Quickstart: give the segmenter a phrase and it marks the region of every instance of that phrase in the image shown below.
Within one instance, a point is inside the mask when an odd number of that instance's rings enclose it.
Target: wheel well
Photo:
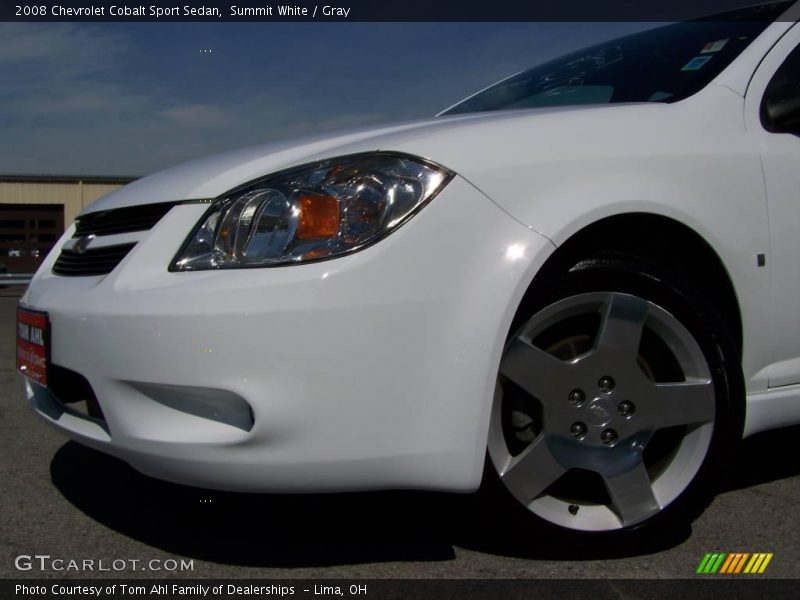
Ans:
[[[633,213],[605,218],[587,226],[574,234],[553,253],[534,280],[520,307],[536,301],[530,295],[531,289],[542,282],[553,281],[558,274],[562,273],[581,261],[601,253],[619,253],[633,255],[679,273],[701,292],[718,311],[720,316],[726,324],[740,354],[742,350],[743,338],[740,308],[733,285],[723,262],[711,246],[697,233],[686,225],[667,217],[644,213]]]

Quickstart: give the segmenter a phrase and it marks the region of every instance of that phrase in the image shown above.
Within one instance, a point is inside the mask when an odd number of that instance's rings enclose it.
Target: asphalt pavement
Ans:
[[[768,552],[774,555],[762,578],[800,578],[800,427],[762,434],[745,441],[733,461],[733,475],[727,487],[693,524],[654,541],[650,548],[616,547],[590,553],[578,548],[564,548],[549,539],[521,539],[516,531],[496,531],[489,515],[478,511],[475,496],[408,492],[292,496],[248,495],[212,492],[162,482],[140,475],[124,463],[69,441],[42,421],[25,402],[21,382],[14,368],[14,314],[17,298],[7,290],[0,297],[0,578],[48,577],[331,578],[694,578],[699,563],[708,552]],[[70,561],[92,560],[93,570],[71,570]]]

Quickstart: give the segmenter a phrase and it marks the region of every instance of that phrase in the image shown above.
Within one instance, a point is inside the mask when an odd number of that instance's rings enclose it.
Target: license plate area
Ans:
[[[17,311],[16,356],[16,369],[33,381],[43,386],[47,386],[47,379],[50,354],[50,324],[48,314],[44,312],[18,307]]]

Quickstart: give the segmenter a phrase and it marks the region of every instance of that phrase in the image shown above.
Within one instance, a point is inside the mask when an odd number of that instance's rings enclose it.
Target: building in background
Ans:
[[[81,210],[102,196],[134,180],[134,177],[7,175],[0,175],[0,264],[10,273],[31,273],[35,271],[55,243]]]

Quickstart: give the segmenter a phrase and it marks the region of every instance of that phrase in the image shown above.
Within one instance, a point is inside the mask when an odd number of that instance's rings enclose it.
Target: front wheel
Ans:
[[[726,451],[741,437],[742,411],[741,374],[726,331],[707,302],[678,277],[636,260],[613,258],[580,262],[558,281],[542,287],[541,299],[518,320],[501,359],[489,433],[488,451],[499,485],[534,521],[563,530],[597,536],[605,532],[627,532],[669,522],[671,518],[688,520],[708,501]]]

